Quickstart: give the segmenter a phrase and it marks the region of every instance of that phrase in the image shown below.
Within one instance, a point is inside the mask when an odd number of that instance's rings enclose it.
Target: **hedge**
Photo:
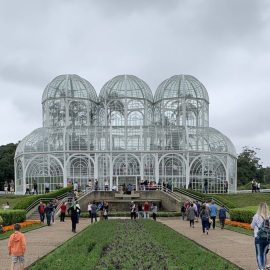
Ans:
[[[0,216],[2,217],[3,221],[3,226],[7,226],[12,224],[22,222],[26,220],[26,211],[24,210],[0,210]]]
[[[121,212],[109,211],[109,217],[130,217],[130,212],[125,211]],[[180,212],[158,212],[157,215],[157,217],[176,217],[180,216]],[[87,218],[89,217],[89,213],[87,212],[82,212],[80,215],[80,217]],[[152,216],[151,212],[150,215]]]
[[[39,199],[44,198],[56,198],[61,195],[71,190],[73,188],[69,187],[64,188],[60,189],[59,190],[48,193],[36,195],[26,195],[26,196],[21,198],[21,200],[12,208],[15,209],[26,209],[34,202]]]
[[[230,217],[231,220],[236,221],[247,223],[251,223],[252,219],[252,218],[255,214],[257,210],[257,207],[255,206],[249,206],[251,207],[238,208],[232,209],[229,211]]]

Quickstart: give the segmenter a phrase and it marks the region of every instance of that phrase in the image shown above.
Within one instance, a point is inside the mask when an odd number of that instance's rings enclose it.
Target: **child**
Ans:
[[[11,270],[14,270],[15,268],[15,264],[18,263],[19,263],[20,269],[24,269],[24,254],[26,250],[26,244],[25,237],[20,231],[21,227],[20,224],[15,224],[14,227],[15,232],[11,235],[9,239],[8,246],[9,255],[12,256],[12,261]]]

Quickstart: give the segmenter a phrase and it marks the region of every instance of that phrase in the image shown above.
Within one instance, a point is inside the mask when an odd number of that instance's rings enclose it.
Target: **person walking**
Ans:
[[[11,270],[14,270],[17,264],[19,264],[19,269],[24,269],[24,256],[26,249],[26,242],[24,234],[20,232],[21,227],[20,224],[15,223],[14,228],[15,232],[10,236],[8,243],[8,251],[10,256],[12,256],[12,259]]]
[[[187,210],[187,218],[190,222],[190,227],[194,228],[194,222],[196,215],[196,210],[193,203],[192,202],[190,206]]]
[[[45,206],[41,200],[40,203],[38,207],[38,211],[40,216],[40,220],[43,224],[44,223],[45,215]]]
[[[226,210],[223,204],[222,206],[219,210],[219,220],[221,228],[221,229],[225,229],[224,228],[226,216]]]
[[[51,224],[51,218],[53,210],[53,207],[52,202],[49,202],[45,208],[45,213],[47,221],[47,225],[50,226]]]
[[[156,221],[157,213],[158,209],[156,204],[154,203],[153,202],[151,207],[153,219],[154,220]]]
[[[260,237],[259,233],[258,235],[259,230],[263,227],[268,223],[268,227],[269,225],[269,211],[268,206],[265,202],[261,202],[258,207],[256,214],[253,217],[251,225],[251,228],[254,229],[255,246],[256,258],[259,270],[264,270],[266,265],[266,253],[268,249],[269,243],[269,241]]]
[[[65,222],[65,218],[67,207],[65,202],[63,202],[60,208],[60,212],[61,210],[60,215],[60,222]]]
[[[105,201],[104,204],[104,219],[107,220],[108,220],[109,209],[109,205],[107,201]]]
[[[209,211],[205,204],[203,204],[201,208],[200,216],[202,223],[202,227],[203,233],[207,232],[206,233],[208,236],[209,226],[209,217],[210,219]]]
[[[184,220],[185,219],[185,215],[186,209],[184,205],[184,203],[181,207],[181,212],[182,220]]]
[[[208,208],[209,208],[210,215],[211,221],[212,219],[213,229],[215,229],[215,222],[217,214],[217,207],[214,201],[212,199],[212,201]]]
[[[76,202],[74,201],[68,210],[69,215],[70,213],[72,224],[72,232],[75,233],[76,233],[76,225],[78,222],[78,210],[79,210],[77,206],[76,207]]]

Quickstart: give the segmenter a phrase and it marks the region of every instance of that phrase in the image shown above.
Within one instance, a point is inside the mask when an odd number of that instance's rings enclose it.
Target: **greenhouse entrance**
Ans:
[[[140,180],[140,176],[117,176],[116,178],[116,182],[118,187],[123,190],[127,189],[130,184],[132,186],[132,190],[138,190],[138,181]]]

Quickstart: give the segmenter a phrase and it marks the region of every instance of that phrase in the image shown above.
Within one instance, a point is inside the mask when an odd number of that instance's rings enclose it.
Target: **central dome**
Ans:
[[[194,77],[190,75],[175,75],[171,77],[162,82],[158,87],[156,92],[155,95],[154,101],[156,102],[160,101],[164,99],[187,98],[194,99],[203,99],[209,103],[209,97],[206,89],[202,83],[197,79]]]
[[[144,81],[133,75],[120,75],[113,78],[106,83],[102,88],[99,95],[101,100],[106,100],[127,98],[136,99],[145,99],[151,102],[153,102],[153,96],[151,90],[147,84]]]

